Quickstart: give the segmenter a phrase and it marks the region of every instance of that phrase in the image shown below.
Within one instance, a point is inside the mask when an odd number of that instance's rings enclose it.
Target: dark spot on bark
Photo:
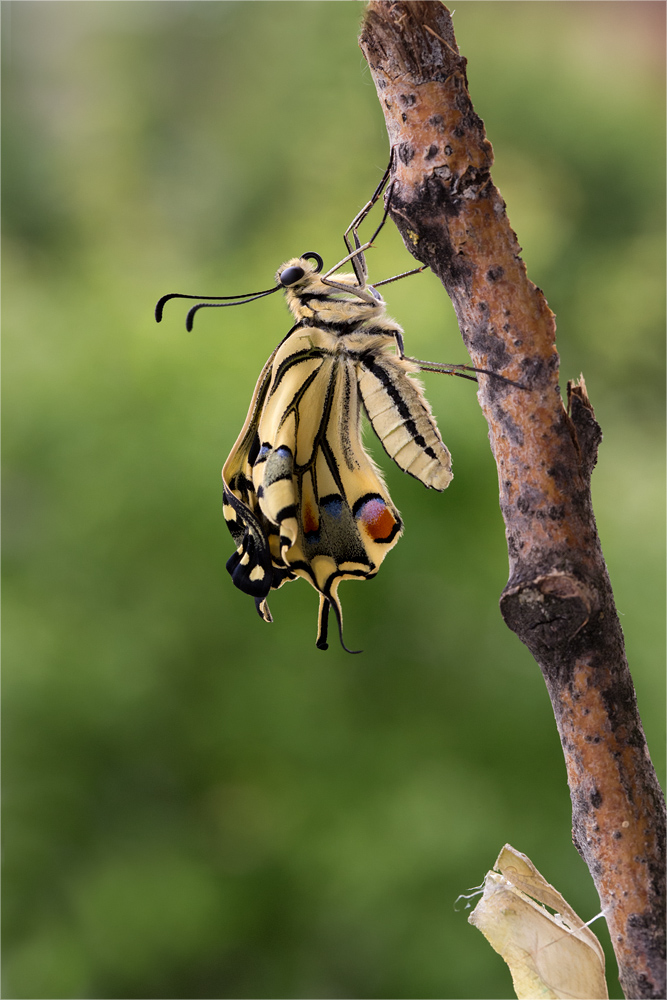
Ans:
[[[479,311],[488,313],[489,312],[489,308],[488,303],[484,301],[480,301],[478,305]]]
[[[589,859],[588,864],[589,870],[594,879],[600,879],[604,872],[604,866],[602,862],[598,860]]]
[[[467,334],[466,345],[473,351],[486,356],[486,362],[483,366],[501,374],[508,366],[512,358],[502,338],[498,335],[493,326],[488,323],[489,306],[487,302],[478,303],[478,319],[476,325]],[[502,387],[502,383],[498,383],[498,388]]]
[[[443,117],[440,115],[433,115],[428,119],[428,123],[432,126],[437,129],[442,129],[443,123]]]
[[[453,149],[450,144],[446,144],[444,150],[445,154],[448,156],[452,155],[453,151]]]
[[[452,133],[455,137],[459,138],[463,138],[465,135],[465,130],[460,124],[454,128]]]
[[[636,977],[637,986],[634,989],[630,987],[629,990],[628,995],[646,997],[650,996],[657,997],[661,994],[655,991],[655,985],[643,972]],[[664,961],[664,956],[661,956],[663,963]]]
[[[490,282],[494,282],[500,279],[504,274],[504,268],[499,265],[491,268],[487,271],[487,278]]]
[[[446,182],[450,180],[452,176],[452,170],[446,165],[445,165],[434,168],[434,174],[442,180]]]
[[[407,166],[410,163],[414,156],[414,148],[408,143],[401,143],[398,147],[398,155],[402,163]]]
[[[414,253],[409,232],[420,232],[419,257],[420,263],[426,263],[443,282],[451,298],[456,302],[463,292],[470,294],[472,268],[465,258],[456,254],[450,241],[444,241],[442,227],[435,217],[443,212],[448,216],[456,215],[458,210],[449,197],[446,187],[433,173],[426,177],[415,195],[408,201],[402,201],[399,190],[392,198],[390,212],[409,249]]]
[[[663,908],[656,906],[652,913],[651,909],[641,913],[633,913],[629,914],[626,926],[629,947],[633,947],[637,954],[646,955],[645,967],[654,970],[664,967],[664,924],[662,916]],[[651,982],[643,972],[635,977],[631,975],[624,982],[624,991],[627,997],[662,997],[664,987],[658,982]],[[663,884],[662,879],[657,885],[662,896]]]
[[[407,115],[403,112],[401,115],[402,122],[405,123],[407,122]]]
[[[473,189],[476,196],[481,199],[488,198],[489,194],[488,188],[489,174],[488,170],[482,170],[472,167],[468,167],[463,174],[459,177],[455,187],[457,194],[462,195],[466,191]]]
[[[522,376],[521,381],[531,383],[536,387],[545,385],[550,381],[553,368],[553,363],[550,359],[546,361],[540,358],[532,357],[524,357],[521,362],[522,370]]]
[[[429,147],[424,157],[425,160],[429,160],[435,157],[439,151],[439,147],[435,144],[429,145]]]
[[[613,731],[617,731],[622,726],[627,729],[628,734],[624,741],[626,747],[634,747],[643,752],[645,747],[645,739],[636,722],[635,711],[636,696],[629,676],[624,674],[612,687],[600,690],[600,694]],[[634,802],[634,791],[632,785],[628,784],[624,789],[630,803]]]
[[[391,110],[392,106],[391,102],[387,99],[386,98],[384,102],[387,109]]]
[[[518,347],[517,348],[522,346],[523,342],[521,339],[518,339],[514,341],[514,346]],[[509,329],[509,325],[506,325],[508,326],[503,328],[507,330]]]
[[[602,795],[597,788],[590,794],[590,800],[592,805],[595,809],[599,809],[602,803],[603,799]]]
[[[614,831],[613,835],[613,839],[618,840],[622,839],[623,835],[622,832],[617,830],[618,831]]]
[[[402,103],[404,107],[409,107],[413,106],[416,102],[416,96],[413,94],[406,95],[404,94],[400,94],[399,97],[400,102]]]

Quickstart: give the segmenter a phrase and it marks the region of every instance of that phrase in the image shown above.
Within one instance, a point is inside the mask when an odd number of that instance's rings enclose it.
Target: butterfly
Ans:
[[[236,587],[254,598],[259,615],[267,622],[273,621],[267,601],[270,592],[301,576],[320,593],[316,646],[326,650],[329,614],[333,609],[342,647],[349,652],[343,641],[343,615],[338,592],[341,581],[371,579],[403,533],[402,519],[390,496],[380,471],[361,443],[361,413],[363,409],[385,450],[398,466],[428,487],[442,492],[452,480],[451,459],[416,375],[420,371],[435,371],[477,380],[464,372],[485,371],[464,366],[424,362],[404,355],[403,329],[389,316],[378,286],[425,269],[421,267],[370,286],[364,257],[386,221],[391,190],[382,221],[370,240],[362,245],[357,231],[386,186],[391,163],[374,194],[343,234],[348,254],[324,275],[322,257],[313,251],[288,260],[276,271],[274,288],[227,298],[170,294],[162,297],[155,308],[158,322],[169,298],[208,298],[189,309],[186,325],[190,331],[199,308],[242,304],[282,290],[295,322],[268,359],[258,379],[242,429],[223,468],[223,513],[236,547],[226,566]],[[335,273],[349,260],[353,273]]]

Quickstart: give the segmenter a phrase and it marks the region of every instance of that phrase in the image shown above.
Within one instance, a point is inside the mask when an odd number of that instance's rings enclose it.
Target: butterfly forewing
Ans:
[[[265,599],[271,589],[278,585],[271,552],[277,549],[277,527],[267,520],[262,513],[253,480],[253,468],[260,450],[258,431],[259,417],[271,382],[272,364],[277,348],[264,367],[257,382],[245,423],[222,471],[223,485],[223,511],[227,525],[237,547],[226,564],[236,587],[255,598],[259,613],[266,621],[272,621]]]

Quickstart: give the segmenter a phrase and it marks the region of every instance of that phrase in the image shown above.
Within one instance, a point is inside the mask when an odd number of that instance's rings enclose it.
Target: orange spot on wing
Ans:
[[[319,522],[316,511],[312,508],[310,504],[306,502],[303,509],[303,528],[305,533],[307,534],[319,531]]]
[[[380,540],[388,538],[397,523],[395,518],[383,502],[377,498],[367,502],[358,513],[357,517],[373,540]]]

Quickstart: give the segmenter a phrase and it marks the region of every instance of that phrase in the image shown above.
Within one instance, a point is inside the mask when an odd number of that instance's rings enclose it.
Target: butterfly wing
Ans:
[[[227,526],[237,547],[226,565],[235,585],[244,592],[254,597],[259,614],[267,621],[272,621],[266,598],[271,588],[279,586],[280,571],[271,560],[271,544],[275,547],[277,534],[274,526],[265,519],[260,507],[252,475],[253,466],[259,451],[259,419],[270,385],[274,357],[277,352],[276,348],[259,376],[244,425],[222,471],[223,487],[223,511]]]
[[[409,375],[419,370],[415,364],[378,347],[375,350],[366,350],[360,360],[359,373],[359,387],[365,408],[374,429],[388,455],[405,471],[422,481],[427,487],[443,491],[452,480],[451,456],[443,441],[420,383]]]
[[[338,350],[339,342],[330,332],[310,327],[285,340],[267,363],[258,383],[246,424],[225,468],[233,497],[245,507],[229,502],[235,516],[227,521],[238,545],[234,567],[242,589],[264,600],[269,590],[298,575],[306,578],[321,595],[317,647],[327,649],[326,632],[329,608],[333,608],[342,635],[342,612],[337,592],[341,580],[371,578],[402,533],[402,523],[378,471],[361,444],[360,407],[356,363]],[[272,572],[269,576],[267,558],[271,560]]]

